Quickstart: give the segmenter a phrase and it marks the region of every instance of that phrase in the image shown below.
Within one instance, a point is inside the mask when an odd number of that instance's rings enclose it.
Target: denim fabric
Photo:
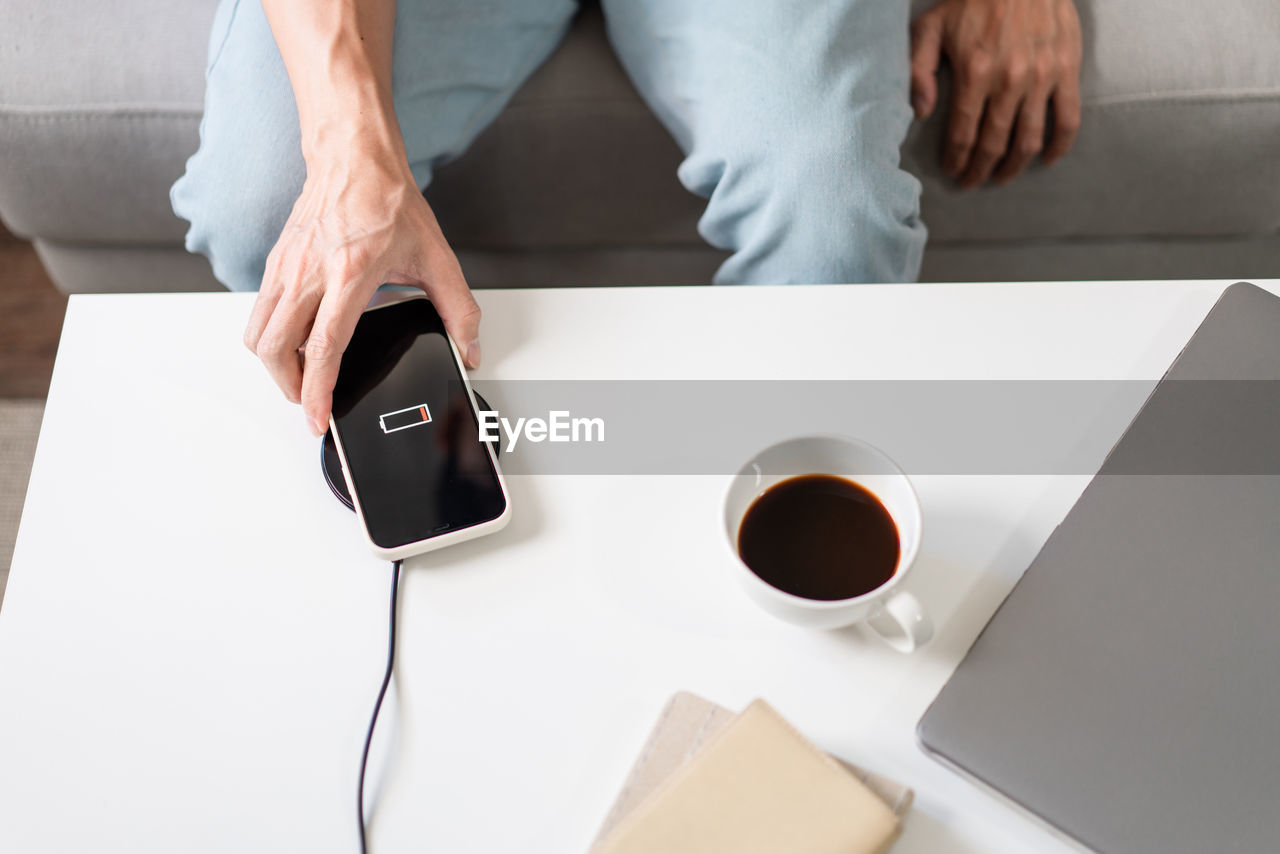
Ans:
[[[899,167],[899,150],[911,118],[908,103],[908,3],[904,0],[854,0],[802,5],[749,0],[604,0],[610,40],[634,83],[686,155],[676,177],[688,190],[708,200],[698,231],[710,244],[732,252],[713,279],[720,284],[907,281],[917,276],[926,235],[919,218],[919,182]],[[233,290],[256,290],[267,259],[305,179],[296,109],[284,66],[258,0],[221,0],[211,35],[201,145],[170,194],[175,212],[189,223],[187,250],[208,255],[218,279]],[[435,166],[459,156],[563,37],[576,8],[574,0],[399,0],[392,75],[396,110],[414,175],[425,188]]]

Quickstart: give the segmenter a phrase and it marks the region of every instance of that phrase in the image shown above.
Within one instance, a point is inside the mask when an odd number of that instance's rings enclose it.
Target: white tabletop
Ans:
[[[383,665],[389,566],[366,554],[352,514],[336,503],[318,474],[318,444],[239,340],[252,295],[74,296],[70,302],[0,623],[0,851],[354,851],[356,771],[364,728]],[[976,635],[1084,486],[1088,475],[918,476],[926,542],[909,585],[935,617],[937,637],[924,651],[902,657],[858,628],[824,633],[791,628],[760,611],[734,586],[717,518],[725,476],[513,476],[513,523],[500,534],[406,562],[397,673],[370,769],[376,802],[371,851],[584,852],[665,700],[683,688],[735,709],[762,696],[825,750],[912,785],[918,796],[895,852],[1047,852],[1079,850],[920,753],[913,727]],[[751,288],[589,289],[481,292],[486,363],[476,378],[1158,379],[1228,282]]]

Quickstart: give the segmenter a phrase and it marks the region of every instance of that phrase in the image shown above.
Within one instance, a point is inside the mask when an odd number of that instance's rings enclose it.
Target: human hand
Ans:
[[[426,291],[470,368],[478,367],[481,356],[478,334],[481,312],[467,285],[455,257],[402,157],[394,152],[363,150],[358,146],[309,169],[305,185],[268,259],[262,285],[244,334],[244,344],[258,356],[290,402],[301,403],[311,431],[319,437],[326,430],[340,363],[360,315],[382,283],[416,286]]]
[[[931,115],[937,104],[937,68],[945,52],[955,72],[955,88],[943,158],[943,170],[965,188],[978,186],[993,176],[997,184],[1013,180],[1043,149],[1043,160],[1048,166],[1066,154],[1075,140],[1080,122],[1079,72],[1083,53],[1079,18],[1071,0],[944,0],[916,19],[912,27],[912,104],[918,119]],[[1049,101],[1053,100],[1054,124],[1049,145],[1045,147],[1046,118]]]

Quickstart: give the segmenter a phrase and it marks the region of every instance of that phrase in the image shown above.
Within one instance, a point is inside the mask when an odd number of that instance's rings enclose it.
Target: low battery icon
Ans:
[[[379,417],[379,424],[385,434],[423,425],[431,422],[431,417],[427,404],[423,403],[384,414]]]

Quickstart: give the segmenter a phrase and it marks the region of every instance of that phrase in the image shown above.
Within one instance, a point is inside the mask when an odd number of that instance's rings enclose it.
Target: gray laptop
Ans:
[[[921,720],[917,735],[928,752],[1007,796],[1084,844],[1105,854],[1157,854],[1280,851],[1280,299],[1250,284],[1229,287],[1155,390],[1063,523],[1058,527]]]

